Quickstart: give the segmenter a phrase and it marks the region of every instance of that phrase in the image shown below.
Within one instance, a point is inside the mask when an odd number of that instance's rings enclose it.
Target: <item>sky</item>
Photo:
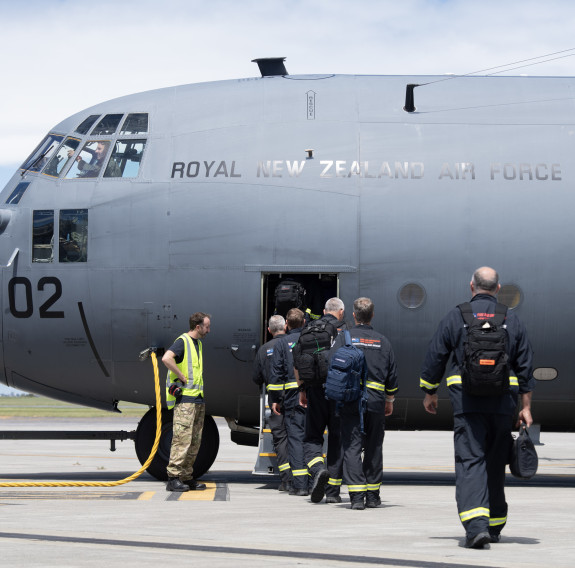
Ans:
[[[252,58],[284,56],[290,74],[324,73],[397,75],[467,73],[574,48],[575,4],[572,0],[401,0],[209,0],[96,0],[27,0],[23,2],[0,0],[0,189],[48,131],[66,117],[101,101],[141,91],[188,83],[260,76]],[[555,75],[574,75],[575,51],[560,59],[506,74]]]
[[[65,118],[98,102],[141,91],[190,83],[260,76],[252,58],[286,56],[286,67],[290,74],[379,74],[384,75],[463,74],[555,53],[548,63],[511,71],[507,74],[574,76],[575,52],[557,53],[574,48],[575,4],[572,0],[402,0],[275,0],[62,0],[0,0],[0,189],[49,130]]]

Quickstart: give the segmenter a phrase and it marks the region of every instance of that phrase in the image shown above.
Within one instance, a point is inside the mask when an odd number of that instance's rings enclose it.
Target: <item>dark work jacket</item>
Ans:
[[[430,343],[421,371],[420,386],[426,393],[434,394],[439,386],[447,368],[447,384],[451,401],[455,415],[477,412],[513,415],[517,404],[517,395],[531,392],[535,384],[532,366],[532,350],[528,340],[526,331],[519,318],[509,309],[505,322],[508,335],[508,350],[510,369],[510,390],[506,395],[492,397],[472,396],[463,391],[461,383],[461,367],[464,355],[464,344],[466,337],[463,316],[456,306],[444,317]],[[486,319],[480,315],[495,313],[496,298],[488,294],[478,294],[470,300],[475,316],[479,319]]]
[[[301,328],[289,330],[275,345],[270,368],[270,377],[268,393],[268,400],[270,404],[279,403],[285,409],[290,409],[299,404],[299,394],[297,382],[295,378],[292,351],[293,347],[296,343],[301,333]]]
[[[256,355],[252,377],[254,382],[259,386],[263,384],[268,384],[271,370],[271,363],[275,345],[284,334],[280,334],[275,337],[260,347]]]
[[[367,367],[367,392],[368,396],[367,411],[385,413],[385,396],[394,396],[398,391],[398,383],[396,366],[394,354],[390,342],[386,337],[374,330],[372,326],[360,324],[355,326],[349,330],[353,345],[362,349],[365,356]],[[338,336],[330,352],[330,358],[340,346],[345,345],[345,335],[342,331]]]

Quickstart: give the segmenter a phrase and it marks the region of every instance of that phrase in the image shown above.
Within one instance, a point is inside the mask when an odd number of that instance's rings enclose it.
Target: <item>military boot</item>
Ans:
[[[203,483],[201,483],[194,479],[189,479],[191,480],[185,480],[183,483],[188,486],[189,490],[202,490],[206,489],[206,485]]]
[[[166,486],[166,491],[177,492],[186,492],[190,489],[188,485],[180,480],[179,478],[175,477],[170,477]]]

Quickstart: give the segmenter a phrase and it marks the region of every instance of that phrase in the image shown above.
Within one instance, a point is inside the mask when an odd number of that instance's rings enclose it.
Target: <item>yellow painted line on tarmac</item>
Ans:
[[[202,490],[193,490],[181,493],[181,494],[177,500],[180,501],[214,501],[216,496],[216,492],[217,488],[216,483],[212,483],[206,482],[206,489]]]
[[[154,491],[146,491],[142,493],[137,497],[137,500],[147,500],[145,501],[152,499],[156,492]]]

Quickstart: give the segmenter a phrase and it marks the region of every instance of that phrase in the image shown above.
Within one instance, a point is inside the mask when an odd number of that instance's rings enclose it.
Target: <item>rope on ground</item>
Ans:
[[[130,476],[121,480],[109,482],[14,482],[0,483],[0,487],[112,487],[122,485],[131,482],[140,476],[148,467],[152,461],[156,453],[159,444],[161,432],[161,403],[159,375],[156,354],[152,350],[151,354],[154,371],[156,407],[156,432],[155,441],[150,454],[146,461],[139,470]]]

